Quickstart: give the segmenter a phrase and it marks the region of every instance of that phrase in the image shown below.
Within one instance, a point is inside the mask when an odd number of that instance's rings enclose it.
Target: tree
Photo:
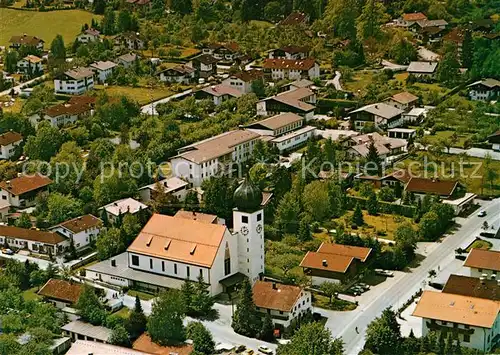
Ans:
[[[390,202],[394,202],[396,199],[396,194],[394,190],[390,187],[389,186],[385,186],[380,189],[378,196],[381,201]],[[401,191],[401,187],[399,183],[396,183],[396,189],[399,185],[399,192]]]
[[[51,187],[54,190],[64,194],[73,193],[79,191],[84,179],[84,161],[81,153],[81,149],[74,141],[70,141],[63,144],[57,154],[50,161],[52,169],[52,177],[54,181]]]
[[[334,297],[342,290],[342,286],[340,284],[331,282],[323,282],[320,287],[321,291],[329,298],[329,303],[332,304],[333,302]]]
[[[213,339],[212,335],[201,322],[192,322],[188,324],[186,331],[187,338],[192,339],[193,343],[194,352],[202,354],[211,355],[215,353],[215,343]]]
[[[329,184],[316,180],[305,186],[302,196],[302,199],[304,210],[307,213],[317,221],[321,222],[330,216],[330,205],[328,185]]]
[[[335,37],[354,40],[356,37],[356,26],[355,21],[359,14],[359,9],[358,2],[354,0],[334,0],[328,2],[325,10],[325,14],[324,18],[327,23],[332,26],[333,33]]]
[[[25,154],[32,160],[39,160],[48,161],[57,153],[63,142],[63,138],[61,132],[58,128],[53,127],[47,122],[42,122],[38,125],[38,129],[36,135],[28,137],[24,150]]]
[[[397,353],[401,343],[401,338],[400,327],[397,321],[395,312],[388,308],[383,311],[381,316],[377,318],[369,324],[366,333],[366,337],[365,348],[370,350],[374,353],[378,354]]]
[[[183,15],[190,14],[193,10],[193,4],[192,0],[172,0],[172,10]]]
[[[115,34],[115,24],[116,22],[115,13],[112,7],[107,7],[104,12],[104,16],[101,24],[102,32],[106,35],[111,35]]]
[[[118,31],[121,32],[131,31],[132,29],[132,16],[130,12],[126,9],[119,11],[117,23]]]
[[[152,312],[149,318],[147,328],[153,342],[157,343],[162,346],[180,343],[185,340],[185,329],[183,323],[185,316],[185,308],[181,294],[178,290],[171,289],[161,293],[159,297],[155,299],[152,308]]]
[[[364,220],[362,211],[359,205],[360,204],[356,204],[353,215],[353,221],[357,226],[361,226],[364,224]]]
[[[391,49],[391,55],[395,60],[399,64],[408,64],[412,61],[417,59],[417,51],[411,42],[402,37],[395,46]]]
[[[367,210],[370,215],[377,215],[378,211],[378,206],[377,195],[374,193],[372,193],[368,198],[366,205]]]
[[[303,242],[307,241],[312,239],[312,235],[311,231],[310,222],[309,218],[303,217],[302,216],[299,223],[299,227],[297,236],[300,241]]]
[[[124,251],[127,247],[122,240],[120,230],[117,228],[111,228],[100,232],[97,238],[96,245],[97,251],[100,259],[104,260],[111,257],[116,255]]]
[[[487,153],[484,158],[483,172],[484,176],[484,181],[488,182],[490,185],[490,189],[492,192],[494,188],[494,184],[497,179],[499,175],[497,169],[492,166],[492,161],[491,154]]]
[[[271,22],[276,22],[282,17],[283,13],[282,8],[280,3],[276,1],[270,1],[265,5],[264,10],[264,15],[267,20]]]
[[[78,313],[83,320],[89,322],[94,325],[99,325],[103,324],[106,318],[106,313],[103,306],[99,300],[95,292],[94,288],[84,283],[83,289],[75,306],[78,310]]]
[[[436,77],[439,82],[443,83],[448,86],[452,86],[456,84],[460,73],[459,74],[460,63],[458,62],[456,50],[455,48],[449,48],[445,53],[437,68]]]
[[[25,212],[22,212],[20,217],[16,220],[15,224],[17,227],[24,228],[30,228],[32,227],[32,223],[29,214]]]
[[[130,314],[125,324],[126,329],[130,335],[130,339],[135,339],[139,337],[146,329],[147,322],[147,318],[144,313],[142,308],[141,301],[137,295],[135,299],[135,304],[134,308]]]
[[[364,5],[361,12],[360,16],[356,20],[357,36],[358,40],[363,41],[373,37],[374,38],[378,38],[381,33],[380,25],[386,20],[385,8],[382,3],[375,0],[367,0]]]
[[[274,340],[274,325],[271,318],[270,314],[266,314],[262,323],[262,327],[261,330],[259,334],[259,338],[265,341],[269,342]]]
[[[225,176],[213,177],[203,182],[202,187],[204,191],[204,196],[205,212],[216,215],[227,220],[231,219],[233,204],[233,198],[234,192],[237,186],[237,182]]]
[[[462,45],[461,58],[462,66],[469,69],[472,67],[474,55],[474,43],[472,38],[472,34],[470,30],[465,30]]]
[[[184,209],[188,211],[191,211],[195,212],[199,211],[200,205],[197,192],[193,190],[189,190],[186,195],[184,202]]]
[[[203,278],[202,273],[198,277],[197,282],[194,286],[194,291],[191,302],[191,307],[194,315],[199,316],[207,316],[212,310],[214,304],[214,300],[209,291],[208,287]]]
[[[95,14],[100,14],[100,15],[104,14],[105,8],[106,8],[106,4],[105,0],[95,0],[93,3],[93,10]]]
[[[63,38],[60,34],[58,34],[51,43],[51,45],[50,50],[53,58],[60,60],[64,60],[66,57],[66,50]]]
[[[53,192],[48,195],[47,202],[47,219],[50,224],[54,225],[75,217],[82,215],[83,211],[81,201],[69,195],[64,195],[57,192]]]
[[[300,205],[298,199],[292,191],[288,191],[283,197],[280,201],[276,210],[275,217],[275,222],[276,226],[281,233],[296,233],[299,227],[297,222],[299,219],[299,215],[301,211]]]
[[[423,240],[432,241],[436,240],[439,236],[439,229],[440,231],[439,223],[439,219],[436,213],[431,211],[424,214],[419,223],[419,233]]]
[[[109,340],[111,344],[120,346],[129,347],[130,347],[131,344],[129,335],[127,331],[122,325],[118,325],[113,329]]]
[[[102,175],[95,178],[93,186],[94,188],[94,200],[99,205],[103,205],[122,198],[133,196],[137,190],[137,181],[131,177],[128,172],[121,172],[116,169],[111,170],[107,169],[102,172]]]
[[[368,146],[368,152],[366,157],[366,161],[365,170],[366,170],[368,174],[380,175],[381,174],[382,166],[382,162],[377,149],[375,145],[375,142],[372,140]],[[373,0],[368,0],[371,1]]]
[[[399,225],[394,233],[394,238],[397,247],[402,249],[406,256],[408,261],[413,258],[417,243],[418,240],[416,231],[414,230],[412,226],[408,221],[404,223]]]
[[[246,277],[241,284],[238,296],[237,308],[233,316],[232,327],[236,333],[251,337],[256,337],[261,329],[261,320],[253,300],[252,289],[249,281]]]
[[[438,341],[438,348],[437,346],[438,354],[441,355],[445,355],[446,343],[445,337],[446,337],[445,332],[440,332],[439,338]]]
[[[12,74],[16,72],[17,70],[17,64],[19,60],[19,56],[17,51],[11,50],[9,50],[5,52],[4,57],[4,68],[8,73]]]
[[[279,344],[276,353],[278,355],[316,355],[320,354],[339,355],[343,354],[343,341],[340,339],[332,339],[330,331],[324,327],[324,325],[318,322],[303,324],[293,336],[288,344]]]

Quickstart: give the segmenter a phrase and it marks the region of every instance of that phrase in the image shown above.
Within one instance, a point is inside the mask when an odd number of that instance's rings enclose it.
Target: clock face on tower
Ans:
[[[259,233],[259,235],[262,231],[262,225],[260,224],[258,224],[256,228],[257,233]]]
[[[248,228],[245,226],[243,226],[240,231],[242,234],[243,235],[247,235],[249,232]]]

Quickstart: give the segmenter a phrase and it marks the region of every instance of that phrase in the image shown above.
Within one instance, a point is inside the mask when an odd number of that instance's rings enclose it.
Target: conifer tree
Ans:
[[[126,323],[126,329],[130,335],[131,338],[134,339],[138,338],[146,329],[147,322],[147,318],[144,313],[142,307],[140,300],[138,296],[136,296],[135,301],[135,306],[130,314],[128,319]]]
[[[254,304],[252,290],[249,280],[245,278],[242,283],[240,291],[239,291],[237,307],[233,317],[232,326],[235,332],[250,337],[256,337],[261,329],[261,320]]]
[[[364,221],[362,211],[358,203],[356,205],[353,216],[353,222],[358,226],[360,226],[364,224]]]

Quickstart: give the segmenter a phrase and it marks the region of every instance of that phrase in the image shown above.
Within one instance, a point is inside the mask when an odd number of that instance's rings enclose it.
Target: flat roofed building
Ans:
[[[446,334],[451,332],[459,337],[460,343],[463,346],[480,350],[486,352],[490,351],[497,342],[500,331],[498,327],[499,319],[498,315],[500,308],[500,303],[492,300],[440,292],[428,291],[424,291],[412,315],[416,317],[422,318],[422,335],[425,336],[431,331],[438,333],[444,332]]]
[[[79,320],[75,320],[61,327],[64,334],[70,337],[74,341],[78,340],[82,340],[93,341],[109,344],[112,330],[102,326],[95,326],[89,323],[84,322]]]
[[[467,258],[464,263],[465,267],[469,268],[469,275],[473,277],[482,277],[483,275],[487,277],[496,276],[500,271],[500,251],[487,250],[474,248],[469,252],[469,254]]]

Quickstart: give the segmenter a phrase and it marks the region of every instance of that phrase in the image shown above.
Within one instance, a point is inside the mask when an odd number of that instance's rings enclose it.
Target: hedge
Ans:
[[[416,208],[413,206],[405,205],[401,205],[388,202],[381,201],[377,201],[378,209],[379,213],[391,214],[395,214],[411,218],[413,218],[415,214]],[[359,197],[353,196],[347,196],[347,208],[353,210],[358,203],[362,209],[366,209],[366,203],[367,199]]]

